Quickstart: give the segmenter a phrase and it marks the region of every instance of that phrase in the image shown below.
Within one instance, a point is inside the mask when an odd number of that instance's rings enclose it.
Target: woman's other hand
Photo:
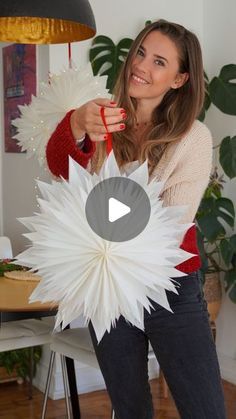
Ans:
[[[72,132],[76,140],[81,138],[87,133],[92,141],[102,141],[107,140],[107,131],[102,119],[101,112],[101,108],[104,107],[104,115],[107,126],[108,132],[111,133],[117,131],[121,131],[125,129],[125,125],[124,122],[126,118],[126,113],[124,109],[117,107],[117,104],[108,99],[96,99],[88,102],[83,105],[75,110],[71,115],[71,119],[70,120]]]

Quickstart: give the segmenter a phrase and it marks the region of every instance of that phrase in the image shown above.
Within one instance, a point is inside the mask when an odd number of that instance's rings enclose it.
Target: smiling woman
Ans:
[[[145,27],[132,44],[114,90],[114,101],[103,99],[92,100],[75,110],[71,110],[59,124],[49,140],[47,147],[47,162],[53,174],[68,176],[68,154],[92,172],[98,172],[106,156],[107,131],[113,134],[113,148],[119,167],[127,173],[131,173],[138,164],[147,160],[149,180],[154,178],[163,182],[162,197],[165,206],[186,205],[186,212],[180,221],[191,225],[180,247],[194,255],[189,260],[175,267],[182,273],[182,278],[177,278],[179,285],[179,295],[166,291],[173,314],[154,302],[150,311],[144,310],[144,331],[132,325],[121,316],[110,332],[105,334],[99,344],[91,324],[90,331],[96,353],[118,419],[153,419],[151,395],[148,383],[147,362],[148,342],[150,341],[182,418],[226,419],[225,410],[218,363],[205,302],[201,293],[199,272],[200,262],[196,241],[196,230],[193,221],[202,196],[209,180],[212,155],[212,140],[209,131],[203,124],[196,120],[201,110],[204,99],[204,82],[201,49],[197,37],[183,26],[160,20]],[[150,278],[150,270],[154,263],[149,255],[142,281]],[[132,281],[132,274],[127,270],[122,276],[122,280]],[[81,149],[76,143],[76,139],[85,136],[85,140]],[[101,107],[106,124],[101,117]]]
[[[175,141],[181,138],[188,132],[196,118],[199,114],[203,104],[205,87],[204,88],[203,67],[201,48],[198,40],[195,35],[182,26],[174,23],[169,24],[162,19],[145,27],[133,42],[123,68],[117,81],[114,92],[119,104],[127,111],[126,130],[121,133],[117,132],[113,133],[113,142],[120,165],[124,159],[128,162],[138,158],[141,162],[148,158],[149,162],[150,173],[155,170],[167,143]],[[133,124],[151,121],[149,129],[140,131],[141,146],[137,151],[137,135],[133,136]],[[149,84],[135,83],[135,76]],[[98,154],[104,155],[101,150],[103,145],[99,145]],[[128,140],[121,143],[122,138]]]
[[[165,94],[171,89],[176,89],[181,87],[188,79],[188,72],[180,72],[179,53],[173,41],[158,31],[152,31],[145,38],[139,48],[136,55],[133,60],[131,67],[131,73],[129,89],[129,93],[130,97],[138,99],[140,97],[139,108],[145,109],[145,112],[151,116],[153,109],[160,104]],[[144,113],[139,110],[139,122],[142,122]]]

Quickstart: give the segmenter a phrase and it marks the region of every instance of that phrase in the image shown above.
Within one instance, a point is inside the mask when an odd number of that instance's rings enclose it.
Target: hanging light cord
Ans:
[[[72,68],[72,64],[71,49],[71,43],[68,43],[68,54],[69,68]]]

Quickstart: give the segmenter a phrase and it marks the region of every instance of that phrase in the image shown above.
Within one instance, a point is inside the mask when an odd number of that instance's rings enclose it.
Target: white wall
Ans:
[[[217,75],[224,64],[236,63],[236,50],[235,46],[236,32],[235,20],[236,12],[236,4],[235,0],[227,0],[223,2],[220,0],[209,0],[204,3],[204,51],[206,68],[210,79],[215,75]],[[221,311],[217,321],[217,347],[220,359],[221,368],[223,376],[236,384],[236,330],[235,326],[236,316],[236,305],[231,302],[227,296],[224,296]],[[236,135],[236,117],[223,114],[213,106],[208,113],[206,121],[213,134],[215,144],[218,144],[225,137],[229,135],[232,137]],[[236,205],[236,180],[228,180],[224,190],[224,194],[232,199]]]
[[[21,236],[26,231],[17,219],[19,217],[31,216],[37,208],[36,199],[37,190],[35,188],[35,179],[39,177],[42,179],[48,178],[45,169],[40,168],[37,161],[33,159],[29,160],[25,153],[5,153],[4,148],[4,133],[3,110],[3,90],[1,87],[1,104],[2,108],[1,117],[0,142],[1,142],[0,153],[0,162],[2,162],[2,180],[0,188],[0,193],[2,187],[2,198],[0,208],[2,207],[1,215],[3,216],[3,233],[11,238],[13,246],[13,254],[15,255],[25,247],[29,242]],[[44,81],[47,79],[49,63],[49,50],[48,46],[41,46],[37,48],[37,77],[38,81]],[[2,48],[7,44],[0,43],[0,53],[2,58]],[[2,66],[1,64],[0,78],[2,78]]]
[[[177,1],[173,0],[158,1],[154,0],[148,0],[145,3],[139,0],[89,0],[96,19],[97,29],[97,35],[102,34],[106,35],[112,38],[114,42],[118,42],[121,38],[126,37],[135,38],[138,32],[143,28],[146,21],[162,18],[174,21],[184,25],[190,29],[196,32],[202,42],[203,36],[203,0],[196,2],[192,0],[181,0]],[[67,45],[50,45],[50,71],[54,72],[60,70],[63,65],[68,66],[68,56]],[[90,40],[72,44],[72,57],[74,61],[83,64],[87,61],[88,49],[91,43]]]

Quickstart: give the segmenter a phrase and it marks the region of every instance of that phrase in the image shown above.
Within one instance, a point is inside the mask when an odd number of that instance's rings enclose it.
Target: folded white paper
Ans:
[[[91,100],[98,98],[110,98],[111,96],[106,88],[107,76],[94,76],[92,70],[90,63],[82,69],[78,68],[73,64],[72,68],[66,69],[57,74],[51,75],[48,83],[41,83],[39,95],[33,96],[30,105],[19,106],[21,116],[11,122],[17,129],[17,133],[13,138],[17,140],[23,151],[27,151],[27,157],[36,156],[41,166],[45,163],[45,151],[47,143],[59,122],[61,121],[68,111],[79,107]]]
[[[45,302],[54,301],[59,304],[56,325],[62,324],[62,328],[82,314],[87,320],[92,322],[98,340],[116,324],[116,320],[122,315],[127,321],[143,330],[143,312],[145,307],[150,313],[151,305],[150,299],[172,312],[166,296],[166,289],[178,294],[174,278],[186,275],[174,267],[193,256],[179,247],[185,233],[193,224],[178,223],[186,210],[186,206],[164,207],[159,197],[163,184],[154,180],[148,183],[148,166],[146,161],[127,177],[138,183],[146,192],[150,200],[151,214],[146,228],[135,238],[122,242],[108,242],[93,232],[88,223],[85,212],[86,200],[90,192],[97,183],[113,176],[127,176],[120,172],[112,151],[98,175],[92,175],[70,158],[69,167],[69,181],[54,182],[50,184],[38,182],[42,197],[39,201],[40,213],[21,220],[31,232],[24,235],[32,242],[32,246],[17,256],[16,263],[38,270],[38,274],[43,278],[30,297],[31,302],[38,301]]]

